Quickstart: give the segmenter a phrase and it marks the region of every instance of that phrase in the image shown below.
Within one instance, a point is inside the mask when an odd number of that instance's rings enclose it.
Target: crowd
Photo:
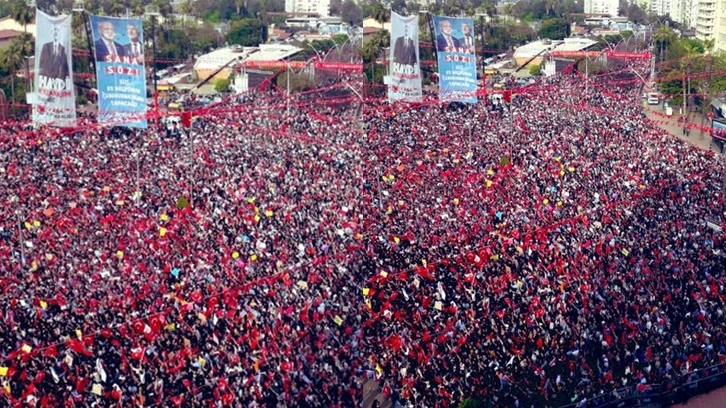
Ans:
[[[720,361],[726,352],[723,309],[723,238],[704,222],[723,213],[717,158],[661,133],[617,93],[583,92],[581,79],[560,76],[530,86],[509,106],[482,103],[458,108],[434,103],[406,107],[370,101],[362,108],[348,92],[325,92],[325,105],[314,104],[320,95],[305,93],[290,107],[277,94],[267,93],[231,99],[206,111],[182,137],[166,140],[152,131],[120,135],[92,129],[70,133],[6,124],[0,131],[0,163],[3,211],[0,215],[0,284],[3,307],[0,328],[0,406],[144,406],[349,407],[361,404],[364,383],[374,378],[400,406],[450,406],[471,395],[497,406],[556,406],[626,385],[649,384]]]

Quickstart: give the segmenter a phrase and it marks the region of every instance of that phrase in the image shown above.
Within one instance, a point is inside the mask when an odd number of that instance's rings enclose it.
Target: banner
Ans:
[[[392,11],[391,20],[390,55],[390,71],[391,81],[388,85],[388,96],[390,101],[403,100],[409,102],[419,102],[422,98],[422,80],[420,70],[418,40],[418,16],[403,17]]]
[[[97,76],[99,108],[98,115],[98,120],[101,125],[123,126],[139,128],[147,128],[146,113],[147,109],[146,82],[144,64],[143,37],[143,30],[141,20],[132,18],[117,18],[91,15],[90,20],[92,27]]]
[[[435,29],[437,56],[439,71],[439,77],[440,99],[450,101],[456,101],[476,104],[477,78],[473,19],[469,18],[457,18],[433,16]]]
[[[34,73],[35,92],[33,100],[32,120],[35,125],[50,125],[62,127],[73,127],[76,123],[75,95],[74,90],[72,67],[71,24],[72,19],[70,15],[50,16],[36,9],[36,31]]]

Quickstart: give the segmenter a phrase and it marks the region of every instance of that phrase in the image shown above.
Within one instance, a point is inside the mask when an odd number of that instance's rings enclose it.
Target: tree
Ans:
[[[666,26],[661,25],[656,32],[653,37],[654,45],[660,49],[659,57],[662,61],[665,57],[664,52],[664,47],[666,50],[668,46],[676,40],[676,36],[672,29]]]
[[[542,71],[542,65],[540,64],[532,64],[534,65],[530,65],[529,70],[530,75],[535,76],[540,75]]]
[[[373,9],[371,17],[379,23],[381,24],[381,28],[384,28],[384,23],[389,21],[389,13],[384,6],[380,3],[376,3]]]
[[[27,33],[27,25],[32,23],[35,18],[35,10],[28,6],[24,0],[15,0],[12,7],[11,17],[20,24],[24,26],[24,32]]]
[[[256,19],[245,18],[234,22],[231,26],[229,31],[227,34],[227,39],[230,44],[235,44],[243,46],[256,46],[267,41],[267,28],[264,23]]]
[[[19,50],[16,42],[14,42],[0,54],[0,65],[10,73],[11,91],[11,100],[15,102],[15,78],[17,70],[21,65],[23,61],[23,57]]]
[[[566,20],[559,18],[545,20],[542,24],[542,26],[539,31],[539,36],[542,38],[546,38],[554,40],[561,40],[565,38],[569,37],[570,31],[570,25]]]
[[[215,81],[215,88],[214,86],[215,91],[219,93],[224,92],[228,90],[230,85],[230,79],[226,78],[220,78]]]
[[[356,26],[360,26],[362,23],[362,10],[358,5],[355,0],[345,0],[341,6],[341,13],[340,15],[342,20],[347,23]]]

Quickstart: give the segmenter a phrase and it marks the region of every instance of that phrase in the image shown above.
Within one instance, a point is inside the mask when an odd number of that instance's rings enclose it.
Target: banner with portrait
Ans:
[[[474,29],[473,20],[469,18],[458,18],[434,16],[433,20],[435,28],[437,58],[439,69],[439,79],[440,99],[448,101],[455,101],[469,103],[476,103],[477,80]]]
[[[72,19],[70,15],[50,16],[36,9],[36,28],[34,74],[35,91],[33,101],[32,118],[34,125],[46,125],[62,127],[73,127],[76,123],[76,104],[73,80],[71,47],[71,23]]]
[[[143,29],[141,20],[133,18],[118,18],[90,15],[94,45],[94,56],[96,67],[98,90],[98,120],[101,125],[147,128],[146,114],[147,110],[146,79],[144,64]]]
[[[422,82],[419,59],[418,36],[418,16],[412,16],[404,17],[392,11],[391,15],[390,60],[390,83],[388,83],[388,96],[391,101],[401,100],[409,102],[417,102],[422,100]]]

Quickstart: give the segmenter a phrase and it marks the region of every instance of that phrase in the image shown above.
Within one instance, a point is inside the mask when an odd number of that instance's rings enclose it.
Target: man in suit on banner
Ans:
[[[127,27],[127,33],[130,43],[124,46],[124,51],[125,55],[130,57],[136,60],[139,64],[143,64],[144,58],[143,49],[142,44],[140,40],[140,31],[136,24],[130,23]]]
[[[469,52],[473,54],[475,53],[475,40],[472,34],[472,29],[468,23],[462,23],[462,30],[463,36],[460,40],[460,46],[464,48]]]
[[[393,55],[394,55],[394,62],[399,64],[412,65],[416,64],[416,45],[409,34],[409,24],[404,24],[404,35],[395,40]]]
[[[39,75],[49,78],[65,80],[70,74],[68,59],[65,47],[60,43],[58,38],[59,30],[58,26],[53,26],[53,41],[43,44],[39,62]]]
[[[441,20],[439,23],[439,30],[440,34],[437,37],[437,51],[446,52],[448,47],[448,52],[455,52],[455,48],[459,48],[460,46],[459,39],[452,37],[453,30],[452,23],[448,20]]]
[[[95,52],[96,60],[101,62],[106,61],[108,56],[110,56],[112,60],[126,55],[123,46],[114,40],[116,33],[113,24],[109,21],[102,21],[98,23],[98,30],[100,37],[95,43]]]

